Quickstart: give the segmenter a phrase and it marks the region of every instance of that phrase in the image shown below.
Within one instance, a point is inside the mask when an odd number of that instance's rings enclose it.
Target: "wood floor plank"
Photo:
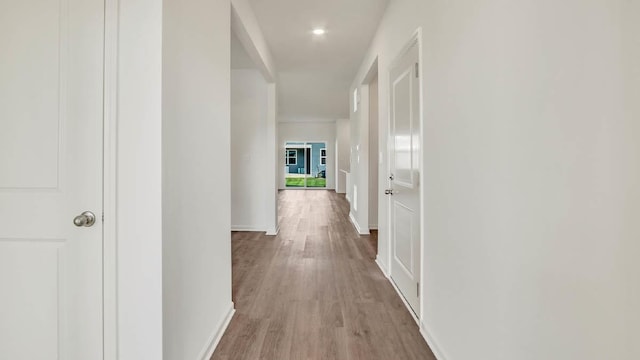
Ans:
[[[211,359],[216,360],[304,360],[308,359],[357,360],[405,360],[436,360],[420,334],[417,325],[390,283],[375,264],[377,233],[373,232],[371,236],[359,236],[348,219],[349,205],[343,196],[331,191],[316,190],[310,191],[289,190],[279,192],[279,219],[281,230],[277,236],[267,236],[262,233],[234,232],[232,236],[233,284],[233,297],[236,307],[236,313]]]

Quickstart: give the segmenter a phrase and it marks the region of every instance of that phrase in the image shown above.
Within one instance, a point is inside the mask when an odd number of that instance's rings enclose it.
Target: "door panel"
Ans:
[[[394,132],[393,136],[394,144],[394,148],[395,182],[404,186],[413,186],[413,176],[412,157],[412,119],[411,108],[412,74],[411,69],[407,69],[399,78],[394,81],[392,94],[393,96],[393,127]]]
[[[58,300],[60,296],[58,269],[59,265],[58,252],[63,243],[58,241],[40,242],[35,240],[28,244],[17,240],[12,242],[4,241],[0,246],[0,284],[2,284],[2,309],[2,324],[3,337],[7,336],[6,332],[10,331],[9,339],[29,339],[31,343],[20,342],[8,342],[4,343],[5,339],[0,340],[0,354],[2,358],[11,359],[55,359],[58,352]]]
[[[75,227],[73,217],[89,209],[100,218],[102,211],[102,138],[104,2],[95,0],[18,0],[0,2],[0,129],[0,290],[0,359],[46,359],[85,360],[102,359],[102,223],[99,219],[92,227]]]
[[[394,239],[399,240],[409,240],[407,241],[396,241],[395,244],[394,259],[401,269],[405,271],[407,276],[415,277],[415,266],[413,256],[414,252],[413,245],[413,227],[416,225],[413,223],[414,215],[414,211],[406,207],[400,202],[394,200],[393,220],[394,218]]]
[[[419,158],[420,154],[419,81],[417,69],[418,59],[418,46],[415,42],[391,70],[390,108],[391,112],[390,131],[390,188],[392,192],[389,200],[390,212],[390,228],[392,256],[390,273],[392,279],[415,313],[419,314],[418,286],[420,279],[420,202],[419,181],[420,177]]]
[[[0,126],[1,151],[0,156],[0,188],[39,188],[56,189],[58,182],[58,172],[60,105],[61,90],[63,85],[59,75],[60,59],[63,54],[63,39],[60,33],[60,4],[56,1],[5,1],[0,4],[0,45],[3,55],[0,64],[0,104],[3,117]]]

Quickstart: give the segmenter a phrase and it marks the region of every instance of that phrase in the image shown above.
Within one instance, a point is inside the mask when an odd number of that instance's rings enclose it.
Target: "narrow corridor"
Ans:
[[[279,193],[280,233],[271,238],[261,233],[238,232],[232,235],[233,269],[233,298],[237,311],[212,358],[213,360],[242,359],[288,360],[319,359],[407,360],[412,359],[435,360],[410,314],[389,282],[374,262],[376,251],[369,236],[359,236],[348,220],[349,205],[343,196],[331,191],[318,190],[310,191],[286,190]]]

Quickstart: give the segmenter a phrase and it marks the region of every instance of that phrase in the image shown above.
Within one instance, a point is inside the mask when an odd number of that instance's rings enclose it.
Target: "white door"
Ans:
[[[0,2],[0,359],[15,360],[91,360],[103,358],[102,310],[102,167],[104,0],[5,0]],[[92,211],[98,217],[93,227],[82,226],[90,217],[78,217],[76,226],[73,219],[85,211]]]
[[[419,198],[420,166],[420,106],[418,62],[418,47],[417,42],[396,62],[390,73],[390,135],[389,139],[390,157],[390,174],[389,203],[391,246],[391,277],[415,313],[419,315],[420,247],[420,202]]]

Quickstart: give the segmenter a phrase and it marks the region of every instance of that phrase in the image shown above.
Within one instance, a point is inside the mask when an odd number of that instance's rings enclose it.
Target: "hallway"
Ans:
[[[233,299],[237,312],[213,355],[212,360],[242,359],[289,360],[312,359],[421,359],[426,360],[435,359],[419,332],[416,324],[391,285],[374,262],[376,254],[368,236],[358,236],[348,219],[348,204],[344,197],[332,191],[317,190],[313,191],[286,190],[279,193],[279,209],[281,229],[277,237],[268,237],[261,233],[238,232],[232,234],[233,272]]]

